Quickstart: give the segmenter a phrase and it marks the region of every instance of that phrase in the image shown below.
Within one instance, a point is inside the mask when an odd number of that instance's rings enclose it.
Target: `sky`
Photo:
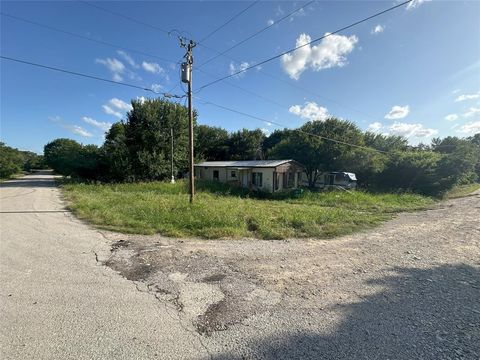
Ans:
[[[1,55],[135,85],[156,91],[184,95],[185,87],[179,82],[179,64],[184,54],[178,40],[179,34],[200,43],[194,48],[193,103],[199,114],[198,123],[234,130],[261,128],[267,134],[284,127],[295,128],[310,120],[322,121],[331,115],[351,121],[364,130],[407,137],[412,144],[429,143],[433,137],[457,136],[466,137],[480,132],[480,1],[439,1],[415,0],[411,3],[242,73],[197,91],[205,84],[292,49],[397,4],[393,1],[276,1],[221,1],[93,2],[89,5],[80,1],[45,2],[1,1]],[[0,140],[10,146],[41,153],[45,144],[59,137],[71,138],[85,144],[102,144],[106,132],[113,122],[124,120],[132,99],[160,96],[152,92],[65,74],[1,59],[0,77]],[[268,25],[267,30],[232,49],[222,56],[216,56]],[[225,110],[209,103],[214,103],[259,118],[263,121]],[[237,14],[230,23],[213,32]],[[286,16],[305,5],[293,15]]]

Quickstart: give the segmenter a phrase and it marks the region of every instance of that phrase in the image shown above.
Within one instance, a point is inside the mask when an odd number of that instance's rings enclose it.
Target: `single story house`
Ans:
[[[269,192],[274,192],[295,189],[301,185],[301,178],[304,168],[301,164],[293,160],[249,160],[247,161],[207,161],[195,165],[195,177],[198,179],[224,182],[239,186],[253,190],[259,190]]]

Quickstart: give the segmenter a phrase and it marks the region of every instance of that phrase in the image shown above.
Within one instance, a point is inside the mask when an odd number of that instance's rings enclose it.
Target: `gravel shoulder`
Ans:
[[[479,359],[480,353],[480,191],[469,196],[440,203],[431,210],[403,214],[371,231],[329,240],[299,239],[282,241],[169,239],[159,236],[145,236],[104,233],[113,244],[110,253],[103,258],[105,264],[150,292],[161,302],[173,306],[187,328],[201,335],[203,343],[213,358],[224,359],[388,359]]]

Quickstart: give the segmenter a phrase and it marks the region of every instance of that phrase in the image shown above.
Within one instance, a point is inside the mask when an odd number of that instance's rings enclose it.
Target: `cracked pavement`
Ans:
[[[1,283],[0,296],[1,327],[0,334],[0,358],[5,359],[195,359],[210,357],[197,333],[191,331],[179,320],[177,312],[157,300],[153,294],[143,290],[141,286],[120,276],[112,270],[97,262],[96,256],[110,253],[110,242],[99,232],[78,221],[64,209],[59,190],[55,187],[54,178],[47,172],[43,172],[0,184],[0,279]]]
[[[369,231],[329,240],[301,239],[280,241],[172,239],[159,236],[141,236],[98,231],[77,220],[64,210],[60,195],[50,175],[44,173],[1,184],[0,306],[1,316],[0,357],[7,359],[188,359],[438,359],[479,360],[480,354],[480,191],[468,197],[441,202],[428,211],[399,214],[395,219]]]

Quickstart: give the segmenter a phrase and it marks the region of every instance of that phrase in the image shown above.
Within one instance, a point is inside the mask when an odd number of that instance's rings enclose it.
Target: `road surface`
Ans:
[[[185,329],[175,313],[157,301],[154,296],[138,290],[134,284],[96,261],[96,256],[102,252],[110,252],[109,243],[101,234],[76,220],[65,209],[52,175],[43,172],[1,184],[0,191],[1,230],[0,255],[0,310],[1,314],[0,359],[156,359],[198,359],[208,355],[200,340],[200,335]]]
[[[430,210],[398,215],[395,219],[369,231],[329,240],[303,239],[281,241],[170,239],[159,236],[137,236],[97,231],[78,221],[66,212],[51,175],[44,173],[6,183],[1,186],[0,308],[1,314],[0,359],[208,359],[419,359],[434,360],[453,359],[480,360],[480,193],[468,197],[442,202]]]

